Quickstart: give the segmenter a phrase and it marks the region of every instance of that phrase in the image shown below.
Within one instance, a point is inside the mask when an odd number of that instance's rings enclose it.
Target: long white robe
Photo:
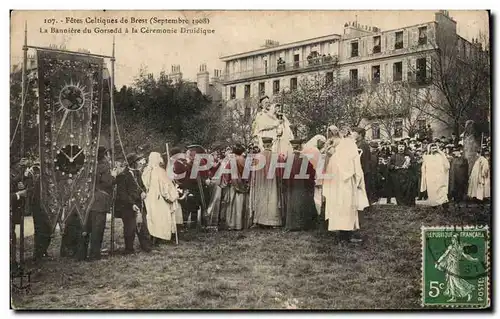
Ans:
[[[283,115],[283,122],[279,126],[277,130],[277,137],[273,144],[273,150],[279,154],[287,154],[293,151],[292,145],[291,145],[290,141],[294,139],[294,135],[290,127],[290,123],[287,118],[287,117]]]
[[[264,137],[269,137],[273,139],[273,142],[275,142],[277,135],[277,128],[275,128],[279,123],[278,119],[272,115],[269,111],[263,111],[257,115],[254,121],[253,126],[253,136],[257,138],[257,142],[260,149],[263,150],[263,146],[262,139]]]
[[[429,204],[432,206],[438,206],[448,202],[449,176],[450,164],[444,153],[440,152],[435,154],[424,155],[421,170],[421,187],[420,192],[427,191]]]
[[[179,205],[177,201],[179,197],[177,190],[172,181],[168,178],[167,173],[160,165],[162,162],[161,155],[154,152],[150,154],[148,166],[143,172],[142,179],[147,191],[147,195],[145,199],[145,203],[147,214],[146,216],[148,228],[150,235],[159,238],[166,240],[170,240],[173,234],[176,230],[175,222],[177,209]]]
[[[325,219],[329,221],[328,226],[328,231],[334,231],[338,230],[349,231],[359,229],[358,210],[362,210],[369,206],[364,183],[364,177],[360,161],[360,157],[354,140],[347,138],[342,138],[328,162],[325,179],[323,181],[323,194],[326,200],[325,211]]]
[[[480,156],[475,162],[474,166],[473,166],[469,180],[468,193],[469,198],[476,198],[480,200],[491,197],[490,174],[490,169],[488,160],[484,157]]]

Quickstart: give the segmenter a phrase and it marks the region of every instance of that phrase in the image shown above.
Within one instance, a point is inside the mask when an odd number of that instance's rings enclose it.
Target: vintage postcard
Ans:
[[[491,249],[491,65],[490,12],[485,10],[329,11],[117,11],[11,10],[10,15],[10,249],[11,306],[14,310],[118,309],[197,310],[272,309],[305,310],[437,310],[490,309]]]

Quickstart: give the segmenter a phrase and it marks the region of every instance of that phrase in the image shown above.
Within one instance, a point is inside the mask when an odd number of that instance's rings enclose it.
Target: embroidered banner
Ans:
[[[39,90],[40,146],[41,182],[41,204],[49,216],[54,230],[60,216],[64,221],[72,214],[77,213],[81,221],[84,221],[93,199],[93,193],[97,160],[97,151],[99,144],[103,90],[103,59],[99,58],[66,53],[38,50],[37,55],[39,80],[38,85]]]

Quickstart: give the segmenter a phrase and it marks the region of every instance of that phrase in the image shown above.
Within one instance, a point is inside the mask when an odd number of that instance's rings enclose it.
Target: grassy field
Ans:
[[[299,232],[254,229],[238,232],[196,232],[180,233],[180,245],[168,244],[149,254],[141,253],[131,256],[112,256],[96,262],[80,262],[57,257],[61,237],[56,234],[49,252],[55,257],[44,262],[32,277],[32,293],[25,295],[12,295],[12,307],[19,309],[391,309],[420,308],[421,258],[420,226],[489,224],[490,216],[489,206],[482,210],[476,207],[445,212],[428,207],[409,208],[388,205],[374,206],[373,211],[363,217],[361,234],[365,241],[360,244],[337,244],[334,237],[321,231]],[[122,243],[121,220],[117,220],[118,244]],[[27,247],[31,250],[32,244],[28,239]],[[109,247],[109,234],[105,246]]]

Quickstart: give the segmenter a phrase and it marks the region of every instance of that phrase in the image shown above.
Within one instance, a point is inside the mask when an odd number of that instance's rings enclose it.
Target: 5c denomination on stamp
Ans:
[[[422,226],[422,307],[437,306],[472,308],[486,308],[490,306],[489,289],[490,284],[489,279],[489,231],[487,226],[428,227]]]

